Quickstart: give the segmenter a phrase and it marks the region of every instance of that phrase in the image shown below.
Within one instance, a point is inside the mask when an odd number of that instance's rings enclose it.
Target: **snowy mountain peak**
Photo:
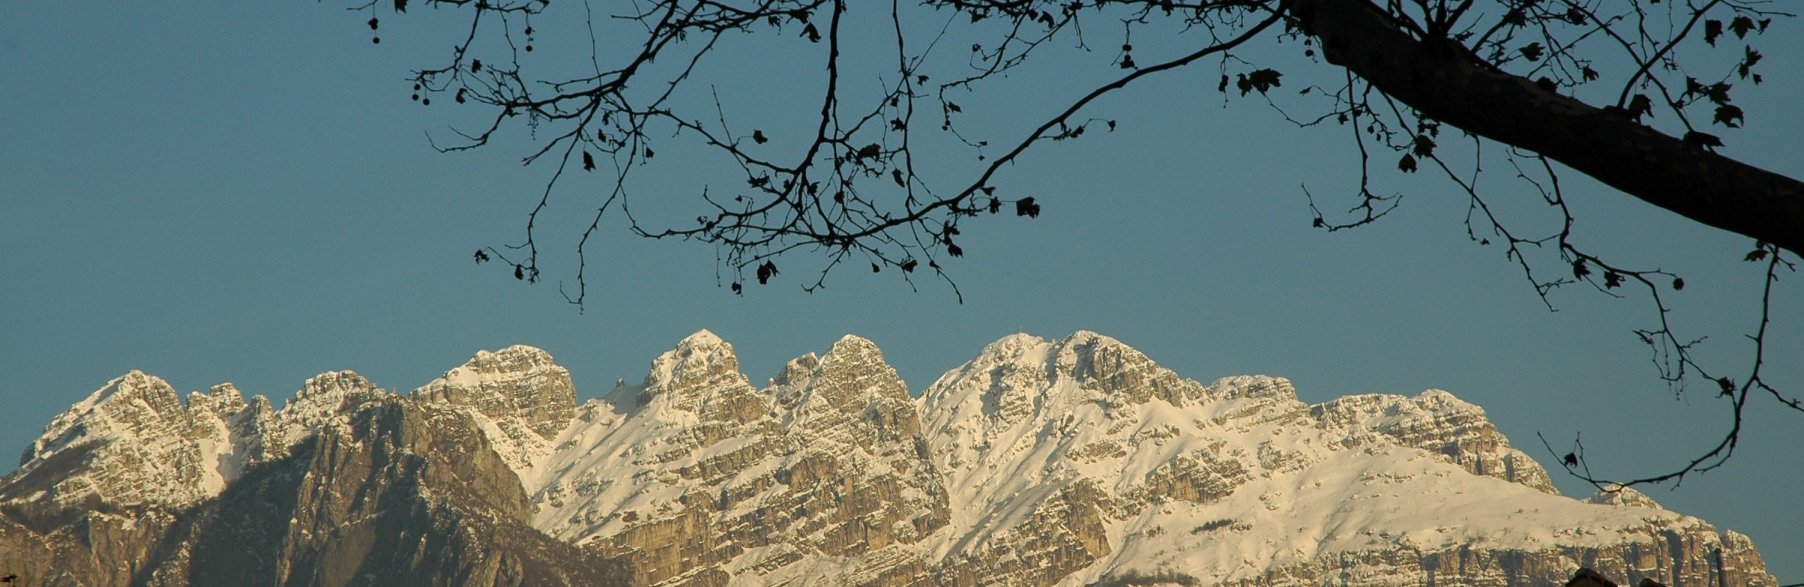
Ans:
[[[1012,334],[988,345],[961,371],[974,372],[990,371],[999,375],[1006,371],[1014,380],[1026,377],[1054,381],[1069,381],[1077,387],[1098,395],[1113,406],[1140,404],[1154,397],[1179,405],[1202,396],[1205,388],[1196,382],[1183,379],[1156,364],[1141,352],[1113,338],[1089,331],[1081,330],[1059,341],[1051,341],[1025,334]]]
[[[345,417],[363,403],[392,399],[396,394],[379,388],[357,373],[345,370],[325,372],[309,378],[296,393],[276,414],[279,421],[272,430],[271,447],[281,454],[326,426],[340,426],[345,424]]]
[[[894,385],[884,385],[884,391],[894,391],[899,389],[901,393],[895,396],[908,400],[907,390],[901,386],[901,381],[884,359],[881,350],[872,342],[863,338],[847,335],[832,345],[826,354],[821,356],[819,362],[821,371],[830,372],[835,370],[854,371],[860,376],[875,377],[883,380],[883,384],[894,383]]]
[[[673,349],[662,354],[654,360],[640,394],[639,403],[644,406],[659,403],[681,411],[694,412],[700,407],[703,398],[701,392],[714,387],[727,386],[750,388],[749,382],[739,370],[739,363],[731,345],[706,330],[701,330],[685,338]]]
[[[567,425],[575,410],[575,391],[567,369],[557,364],[547,351],[524,345],[514,345],[495,352],[480,351],[467,362],[411,393],[414,397],[428,401],[471,406],[486,417],[495,420],[518,420],[543,439],[551,439]]]
[[[450,380],[468,380],[499,372],[516,372],[554,365],[553,357],[545,350],[525,344],[515,344],[495,351],[479,350],[465,363],[447,372],[427,386]]]
[[[488,436],[505,463],[519,473],[526,471],[550,452],[550,442],[576,417],[575,389],[567,369],[556,364],[549,353],[531,346],[515,345],[494,352],[480,351],[468,361],[412,392],[411,397],[422,402],[452,405],[468,410]]]
[[[866,411],[880,409],[899,414],[906,412],[905,435],[919,431],[918,417],[905,385],[893,368],[885,362],[879,349],[870,340],[848,335],[835,343],[826,354],[816,358],[811,354],[793,360],[786,366],[783,377],[784,385],[774,385],[773,393],[779,404],[792,410],[791,415],[798,422],[824,417],[835,422],[846,416],[856,417]],[[896,424],[893,418],[886,418],[883,423]],[[879,403],[888,403],[886,408],[878,408]]]
[[[112,429],[120,426],[126,432],[137,432],[155,427],[172,425],[172,421],[181,417],[183,412],[178,393],[164,380],[135,369],[111,380],[55,418],[45,431],[22,456],[21,465],[82,441],[92,439],[99,428]]]
[[[158,415],[171,416],[181,413],[181,405],[179,396],[172,386],[162,379],[138,370],[131,370],[126,374],[112,380],[105,386],[93,393],[82,403],[91,409],[103,409],[103,406],[116,405],[123,403],[138,402]]]
[[[1162,368],[1141,352],[1114,339],[1087,331],[1080,331],[1058,344],[1057,370],[1078,380],[1081,385],[1101,390],[1115,406],[1142,404],[1155,397],[1178,407],[1203,397],[1204,387],[1194,381],[1183,379],[1170,370]]]
[[[174,388],[162,379],[134,370],[109,382],[56,418],[25,454],[20,469],[12,475],[0,501],[29,503],[52,510],[91,507],[99,504],[185,506],[215,494],[240,469],[240,462],[233,459],[235,438],[242,436],[252,417],[239,391],[225,384],[205,393],[191,392],[186,408]]]
[[[1106,418],[1125,413],[1127,407],[1141,405],[1155,398],[1178,407],[1205,398],[1207,388],[1192,380],[1185,379],[1158,365],[1141,352],[1114,339],[1088,331],[1081,331],[1055,342],[1024,334],[1009,335],[986,346],[975,359],[945,374],[923,393],[920,400],[924,417],[931,419],[930,429],[954,425],[954,421],[990,421],[982,426],[1013,426],[1024,419],[1035,421],[1063,421],[1085,406],[1100,406]]]
[[[1111,337],[1087,330],[1079,330],[1063,339],[1052,343],[1060,349],[1060,353],[1069,356],[1068,360],[1087,361],[1094,360],[1100,355],[1114,355],[1135,356],[1145,360],[1144,355],[1137,350]]]
[[[725,564],[750,581],[771,584],[845,584],[840,578],[861,556],[878,562],[877,571],[893,564],[925,564],[916,545],[946,523],[946,492],[925,454],[918,413],[901,380],[870,341],[848,335],[822,354],[809,353],[788,362],[766,390],[747,385],[726,342],[687,340],[654,361],[644,389],[646,404],[621,416],[585,406],[581,420],[557,438],[557,451],[525,481],[538,509],[533,523],[551,535],[605,553],[618,554],[651,571],[636,583],[651,584],[693,572],[697,583],[718,583]]]

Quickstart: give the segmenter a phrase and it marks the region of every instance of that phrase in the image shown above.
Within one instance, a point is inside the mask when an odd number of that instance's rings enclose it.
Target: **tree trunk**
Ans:
[[[1539,153],[1624,192],[1698,222],[1774,244],[1804,255],[1804,182],[1744,164],[1563,95],[1542,89],[1528,79],[1497,71],[1457,48],[1438,49],[1416,41],[1366,0],[1280,0],[1306,33],[1319,39],[1326,60],[1343,67],[1427,117],[1505,144]]]

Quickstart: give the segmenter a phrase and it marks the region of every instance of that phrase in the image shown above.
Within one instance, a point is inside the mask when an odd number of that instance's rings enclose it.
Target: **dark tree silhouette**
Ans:
[[[1722,132],[1749,123],[1732,94],[1762,81],[1757,41],[1787,15],[1766,0],[920,0],[912,3],[838,0],[647,0],[609,5],[620,14],[595,15],[590,5],[556,0],[424,0],[465,16],[447,60],[411,74],[415,101],[440,96],[483,109],[483,122],[440,150],[478,149],[508,127],[529,127],[536,145],[524,160],[552,168],[518,243],[476,250],[475,261],[500,263],[521,281],[542,279],[537,224],[566,170],[614,173],[575,245],[577,260],[565,298],[580,306],[588,296],[586,245],[607,214],[619,214],[642,237],[704,241],[717,247],[733,293],[780,279],[779,257],[802,252],[825,261],[801,287],[811,292],[842,264],[895,271],[912,287],[916,276],[931,274],[959,294],[943,263],[964,253],[957,241],[967,220],[1008,211],[1025,220],[1039,216],[1043,202],[999,184],[996,174],[1036,144],[1115,130],[1116,122],[1088,112],[1093,102],[1144,79],[1206,63],[1218,68],[1222,99],[1260,100],[1293,124],[1344,131],[1361,166],[1347,214],[1325,214],[1305,189],[1315,226],[1333,232],[1374,222],[1398,206],[1400,194],[1374,191],[1374,175],[1394,166],[1398,173],[1437,172],[1469,198],[1467,235],[1481,245],[1498,244],[1542,299],[1563,285],[1587,285],[1610,296],[1646,292],[1655,326],[1635,331],[1651,350],[1661,378],[1682,394],[1688,382],[1704,382],[1733,408],[1722,442],[1674,470],[1624,483],[1674,481],[1719,466],[1734,453],[1748,400],[1764,395],[1797,412],[1804,404],[1761,379],[1773,285],[1804,249],[1804,183],[1718,154]],[[1693,360],[1695,340],[1673,332],[1665,293],[1683,289],[1685,280],[1664,270],[1617,265],[1581,248],[1559,175],[1580,172],[1639,200],[1755,241],[1745,260],[1765,268],[1752,356],[1734,377]],[[822,71],[807,128],[776,129],[729,119],[700,67],[727,38],[750,35],[811,48]],[[967,129],[959,99],[1061,43],[1106,58],[1107,78],[1023,134],[995,147]],[[685,140],[718,153],[744,180],[702,191],[692,223],[650,224],[632,215],[631,174],[669,140]],[[1551,225],[1525,228],[1506,222],[1476,179],[1484,146],[1499,145],[1522,188],[1499,196],[1545,203],[1559,218]],[[590,35],[587,72],[558,74],[530,67],[540,22],[584,22]],[[915,153],[929,139],[949,137],[973,150],[981,164],[962,182],[929,181]],[[850,46],[870,48],[873,31],[846,29],[851,11],[887,18],[884,61],[848,57]],[[1287,82],[1313,101],[1313,113],[1295,114],[1270,96]],[[1559,460],[1569,472],[1602,487],[1611,482],[1590,475],[1578,440]],[[1286,56],[1235,53],[1262,36],[1298,47]],[[406,13],[408,0],[357,5],[377,32],[383,12]],[[1153,59],[1134,51],[1135,34],[1185,49]],[[934,58],[965,49],[970,53],[952,68]],[[1315,72],[1313,84],[1284,78],[1298,67]],[[1473,161],[1442,156],[1455,142]],[[711,109],[696,106],[699,91],[715,95]],[[599,50],[598,36],[630,49]]]

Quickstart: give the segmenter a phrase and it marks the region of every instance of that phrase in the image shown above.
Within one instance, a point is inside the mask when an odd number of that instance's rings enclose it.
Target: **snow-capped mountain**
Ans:
[[[135,371],[112,381],[53,421],[0,486],[0,573],[18,573],[26,584],[157,585],[217,584],[1058,585],[1500,585],[1561,583],[1582,565],[1631,583],[1646,577],[1670,585],[1775,585],[1749,538],[1665,509],[1630,488],[1577,500],[1558,495],[1541,465],[1511,446],[1478,408],[1438,389],[1411,396],[1369,394],[1304,405],[1284,378],[1238,375],[1206,385],[1181,377],[1113,338],[1083,331],[1056,342],[1020,334],[1002,338],[913,397],[873,343],[853,336],[791,361],[762,388],[742,374],[732,345],[703,330],[654,360],[644,380],[578,406],[568,372],[542,350],[521,346],[483,353],[405,396],[380,389],[352,372],[330,372],[311,379],[280,409],[225,384],[183,400],[165,381]]]

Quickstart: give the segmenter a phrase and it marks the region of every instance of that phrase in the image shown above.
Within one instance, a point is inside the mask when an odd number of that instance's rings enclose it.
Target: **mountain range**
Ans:
[[[1632,583],[1646,578],[1672,586],[1775,585],[1750,538],[1665,509],[1633,489],[1614,487],[1582,500],[1559,495],[1543,466],[1511,445],[1478,407],[1437,389],[1409,396],[1367,393],[1306,405],[1283,377],[1235,376],[1204,384],[1180,376],[1112,338],[1085,331],[1054,341],[1017,333],[999,340],[914,395],[869,340],[847,335],[824,352],[796,357],[761,387],[744,376],[732,345],[702,330],[655,359],[643,380],[579,404],[568,372],[542,350],[521,345],[484,353],[407,394],[386,390],[349,371],[313,376],[281,407],[225,384],[183,396],[162,379],[135,370],[114,379],[52,420],[0,486],[0,571],[27,585],[1370,585],[1558,585],[1583,566]]]

